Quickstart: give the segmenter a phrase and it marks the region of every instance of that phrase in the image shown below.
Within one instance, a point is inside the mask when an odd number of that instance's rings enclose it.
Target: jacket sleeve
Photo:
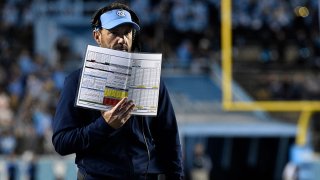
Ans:
[[[86,125],[84,125],[85,120],[80,117],[79,113],[82,109],[75,107],[75,99],[76,97],[79,78],[79,73],[73,73],[65,79],[64,86],[63,90],[62,90],[53,121],[53,132],[52,141],[56,151],[60,154],[63,155],[86,151],[96,147],[112,133],[115,131],[114,129],[107,124],[104,120],[102,116],[98,117],[97,119]]]
[[[156,118],[156,126],[154,127],[155,133],[156,131],[154,138],[156,145],[157,152],[159,153],[160,159],[166,168],[166,179],[183,179],[184,175],[183,172],[182,153],[180,141],[179,136],[178,128],[174,111],[171,103],[170,98],[165,85],[161,79],[159,95],[158,114]]]

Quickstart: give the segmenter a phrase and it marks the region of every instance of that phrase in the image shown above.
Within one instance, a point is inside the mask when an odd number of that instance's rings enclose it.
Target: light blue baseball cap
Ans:
[[[130,14],[128,11],[121,9],[114,9],[103,13],[100,17],[101,23],[101,27],[109,30],[123,24],[131,24],[133,28],[139,31],[140,29],[139,25],[137,23],[133,22]]]

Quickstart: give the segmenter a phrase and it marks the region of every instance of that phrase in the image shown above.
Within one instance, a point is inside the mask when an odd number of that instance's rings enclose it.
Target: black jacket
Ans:
[[[75,107],[75,102],[80,74],[81,70],[77,70],[68,76],[65,80],[64,87],[62,91],[53,122],[53,135],[52,139],[54,147],[59,154],[64,155],[76,153],[76,163],[80,171],[82,171],[96,177],[112,177],[118,179],[133,179],[132,177],[145,173],[148,163],[148,157],[147,148],[143,134],[144,132],[150,155],[150,159],[148,169],[148,173],[159,173],[166,174],[167,179],[182,179],[183,175],[182,162],[182,156],[176,119],[170,100],[168,93],[162,80],[160,85],[159,98],[158,115],[154,117],[142,116],[137,116],[133,115],[127,123],[119,129],[115,130],[105,122],[99,111]]]

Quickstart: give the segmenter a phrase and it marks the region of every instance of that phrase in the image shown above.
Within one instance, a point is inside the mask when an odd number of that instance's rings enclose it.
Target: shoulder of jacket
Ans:
[[[78,81],[78,80],[80,77],[81,73],[81,69],[78,69],[74,71],[69,74],[66,78],[67,80],[72,81]]]

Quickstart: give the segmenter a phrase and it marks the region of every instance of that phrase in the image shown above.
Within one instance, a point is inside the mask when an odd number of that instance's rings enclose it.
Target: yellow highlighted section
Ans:
[[[105,97],[109,97],[119,99],[121,99],[125,97],[128,97],[128,92],[126,91],[121,90],[117,90],[109,88],[105,88],[104,95]]]

